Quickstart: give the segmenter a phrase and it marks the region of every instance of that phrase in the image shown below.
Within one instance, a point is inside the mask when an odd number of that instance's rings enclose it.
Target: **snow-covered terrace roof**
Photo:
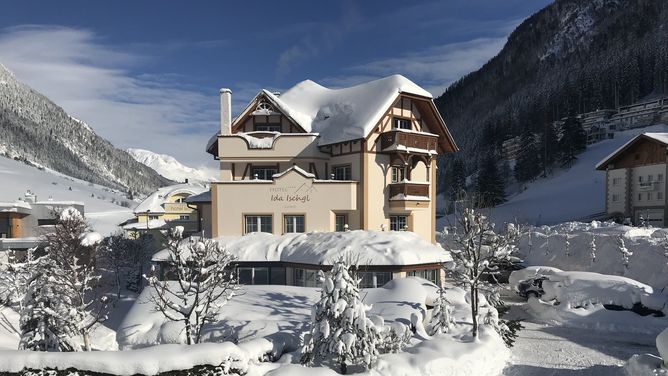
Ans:
[[[280,262],[315,265],[331,265],[341,258],[356,261],[361,265],[378,266],[396,266],[430,264],[446,262],[452,260],[450,254],[440,246],[431,244],[412,232],[395,231],[383,232],[357,230],[345,232],[317,232],[294,234],[274,235],[266,233],[253,233],[243,236],[228,236],[215,239],[237,258],[237,262]],[[153,255],[153,261],[166,261],[170,255],[166,249]]]
[[[148,211],[155,213],[164,213],[164,209],[163,205],[168,197],[181,193],[186,193],[190,195],[196,195],[204,192],[209,189],[201,185],[187,184],[178,184],[160,188],[150,195],[135,208],[134,213],[137,214],[144,214]]]
[[[17,201],[13,202],[0,202],[0,212],[11,212],[29,214],[33,210],[29,202],[23,201]]]
[[[131,222],[127,222],[122,226],[124,230],[143,230],[168,229],[169,227],[165,221],[161,219],[154,219],[147,222],[139,222],[135,221]]]
[[[262,90],[249,104],[247,108],[232,122],[235,124],[246,115],[251,114],[255,108],[251,107],[260,96],[264,96],[281,112],[306,132],[319,135],[318,145],[326,145],[364,138],[369,135],[375,126],[399,94],[407,94],[431,100],[433,98],[431,94],[402,75],[394,75],[346,88],[332,89],[322,86],[310,80],[302,81],[279,96],[267,90]],[[207,151],[213,146],[218,135],[214,135],[207,144]],[[454,142],[446,130],[447,137],[455,149]],[[441,122],[440,114],[435,114]]]
[[[208,190],[204,192],[196,195],[192,195],[187,198],[186,197],[186,202],[189,203],[202,203],[211,202],[211,192],[212,191]]]
[[[661,143],[665,146],[668,146],[668,133],[662,132],[645,132],[634,137],[630,140],[617,149],[607,156],[596,165],[596,170],[604,170],[607,166],[614,159],[621,154],[636,142],[643,138],[652,140],[657,141]]]

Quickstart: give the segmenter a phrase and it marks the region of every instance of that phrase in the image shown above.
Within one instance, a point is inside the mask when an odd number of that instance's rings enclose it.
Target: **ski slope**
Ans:
[[[527,189],[509,197],[507,202],[492,209],[490,216],[495,223],[501,223],[514,221],[539,226],[577,220],[585,220],[589,217],[605,211],[605,172],[595,170],[596,164],[632,138],[639,134],[647,132],[668,132],[668,125],[661,124],[648,127],[629,130],[615,133],[615,138],[591,145],[581,154],[570,169],[559,169],[547,178],[540,178],[527,185]],[[440,219],[437,224],[437,229],[441,229],[448,224],[449,215]]]
[[[37,195],[38,201],[45,201],[51,198],[56,201],[79,201],[84,203],[85,216],[95,231],[99,232],[104,235],[112,233],[120,229],[117,224],[133,216],[132,209],[137,203],[126,198],[124,193],[112,190],[112,189],[80,180],[46,169],[42,170],[8,158],[0,157],[0,201],[11,202],[23,197],[26,191],[30,190]],[[120,206],[121,202],[127,202],[131,208]],[[112,199],[119,204],[112,203]]]

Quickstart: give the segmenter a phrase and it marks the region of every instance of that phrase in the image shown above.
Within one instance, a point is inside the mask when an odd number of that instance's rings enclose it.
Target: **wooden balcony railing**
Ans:
[[[190,212],[194,209],[187,207],[189,206],[185,203],[166,203],[164,204],[165,210],[165,212]]]
[[[410,132],[399,130],[392,130],[383,133],[380,135],[381,143],[381,151],[391,151],[420,152],[429,153],[437,149],[438,135],[426,133]]]
[[[389,185],[389,194],[390,198],[394,197],[400,194],[404,194],[404,197],[414,196],[425,197],[429,197],[429,184],[411,183],[393,183]]]

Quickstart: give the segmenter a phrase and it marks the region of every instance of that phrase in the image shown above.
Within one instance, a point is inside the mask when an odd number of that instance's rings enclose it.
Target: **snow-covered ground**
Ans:
[[[49,170],[42,170],[8,158],[0,157],[0,201],[11,202],[23,197],[28,189],[36,194],[38,200],[45,201],[51,198],[56,201],[79,201],[85,204],[85,215],[95,230],[105,235],[119,230],[117,224],[133,216],[132,209],[137,203],[126,198],[123,192],[114,191],[109,188],[83,181]],[[120,205],[124,202],[128,202],[129,208]]]

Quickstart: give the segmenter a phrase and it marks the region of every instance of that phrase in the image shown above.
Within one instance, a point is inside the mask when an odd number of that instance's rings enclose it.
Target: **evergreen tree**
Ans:
[[[454,324],[453,312],[453,308],[451,304],[447,299],[445,295],[446,294],[445,289],[441,287],[439,290],[439,294],[434,304],[434,308],[432,312],[432,317],[428,329],[428,335],[434,335],[440,333],[446,333],[451,329]]]
[[[577,158],[577,155],[586,149],[586,134],[579,119],[573,116],[569,116],[564,122],[562,126],[562,134],[559,141],[560,159],[562,166],[570,167]]]
[[[348,366],[361,363],[368,368],[377,357],[380,340],[379,331],[370,319],[366,318],[366,313],[371,307],[362,303],[359,294],[358,281],[352,278],[344,261],[340,260],[334,264],[331,270],[325,276],[321,271],[320,276],[322,283],[321,297],[312,309],[312,323],[310,333],[306,336],[301,357],[302,364],[312,364],[315,360],[324,361],[333,361],[340,367],[341,373],[346,374]]]
[[[535,136],[529,127],[526,126],[520,137],[520,146],[515,167],[515,178],[519,183],[527,182],[535,178],[539,172],[539,168],[538,149],[537,149]]]
[[[481,164],[476,184],[476,198],[478,207],[484,207],[495,206],[505,202],[506,198],[505,193],[505,182],[501,175],[497,165],[497,161],[493,153],[488,153],[481,162]]]
[[[466,175],[464,162],[460,159],[455,159],[452,165],[452,174],[450,194],[453,201],[461,200],[465,194],[466,190]]]
[[[542,170],[543,177],[547,176],[550,169],[555,162],[559,146],[558,143],[558,136],[553,123],[547,123],[544,128],[543,132],[540,137],[538,148],[538,156]]]

